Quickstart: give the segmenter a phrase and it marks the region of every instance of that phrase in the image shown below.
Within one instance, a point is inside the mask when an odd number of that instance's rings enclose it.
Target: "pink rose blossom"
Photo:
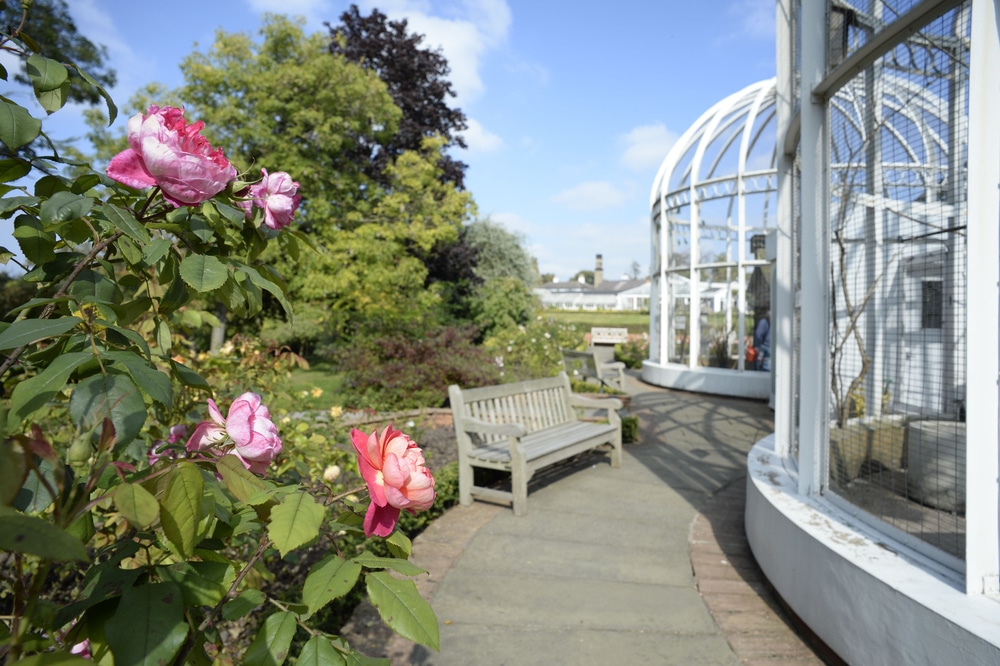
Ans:
[[[233,452],[251,472],[264,475],[267,466],[275,459],[282,449],[282,443],[275,425],[271,420],[268,408],[261,404],[261,398],[257,393],[247,392],[238,397],[230,407],[228,415],[225,419],[215,402],[209,398],[208,404],[211,420],[199,423],[186,446],[188,452],[203,452],[218,456],[227,452],[226,439],[230,440],[233,446]]]
[[[91,649],[90,651],[91,646],[89,638],[88,638],[83,641],[72,646],[70,653],[86,659],[92,659]]]
[[[148,461],[151,466],[161,459],[177,459],[177,450],[170,448],[170,445],[178,442],[184,439],[187,435],[187,426],[182,424],[170,427],[168,441],[159,440],[155,440],[153,447],[148,451]]]
[[[248,218],[252,215],[252,205],[265,209],[264,225],[273,230],[279,230],[290,224],[301,200],[301,196],[297,192],[299,184],[291,179],[290,175],[284,172],[269,174],[266,169],[262,169],[262,180],[249,188],[249,199],[239,203],[240,207],[244,210]]]
[[[207,200],[222,191],[236,176],[236,170],[225,157],[221,148],[214,148],[199,134],[205,123],[199,121],[187,125],[181,109],[151,105],[147,114],[137,114],[128,121],[127,130],[130,148],[116,155],[108,165],[107,172],[111,178],[126,185],[140,189],[159,185],[166,200],[176,207],[195,205]]]
[[[367,485],[371,500],[364,522],[364,530],[367,537],[374,535],[385,537],[390,535],[398,519],[401,508],[413,513],[431,508],[435,498],[434,478],[426,466],[421,450],[418,445],[402,432],[393,430],[390,424],[379,434],[377,430],[368,435],[358,429],[351,429],[352,442],[358,454],[358,464],[359,470]]]

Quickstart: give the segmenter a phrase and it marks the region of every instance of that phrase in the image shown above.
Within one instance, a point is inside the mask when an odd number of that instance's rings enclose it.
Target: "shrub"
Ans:
[[[649,358],[649,340],[645,336],[642,338],[631,338],[624,344],[616,345],[615,350],[615,360],[625,363],[627,368],[632,369],[641,369],[643,361]]]
[[[638,441],[639,421],[637,416],[621,416],[622,426],[622,439],[623,443],[634,443]]]
[[[447,400],[447,387],[454,383],[467,387],[487,385],[497,381],[498,375],[496,367],[487,353],[473,344],[474,330],[443,326],[420,337],[409,337],[399,334],[373,339],[365,347],[343,350],[338,355],[337,362],[345,375],[344,398],[352,407],[382,411],[442,406]]]
[[[584,332],[576,326],[557,323],[552,319],[540,315],[526,325],[502,329],[485,340],[483,344],[499,371],[502,381],[511,382],[535,378],[555,376],[563,369],[560,348],[579,349],[584,345]]]

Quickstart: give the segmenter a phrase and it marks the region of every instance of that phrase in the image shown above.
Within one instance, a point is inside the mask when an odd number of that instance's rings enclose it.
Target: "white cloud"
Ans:
[[[590,181],[562,191],[555,195],[552,200],[571,209],[579,211],[593,211],[618,206],[626,202],[629,194],[608,181]]]
[[[458,105],[466,104],[484,94],[485,88],[479,72],[482,60],[489,51],[501,45],[506,39],[511,23],[511,12],[505,0],[464,0],[450,12],[454,17],[447,18],[430,12],[438,11],[435,4],[424,0],[394,0],[378,4],[379,9],[393,20],[406,19],[411,32],[424,35],[423,46],[434,49],[440,49],[447,60],[450,69],[449,78],[456,92]]]
[[[502,148],[504,143],[501,137],[485,129],[480,122],[468,117],[467,122],[468,128],[461,133],[465,140],[470,153],[476,153],[480,154],[494,152]]]
[[[656,124],[640,126],[634,128],[623,137],[625,148],[621,158],[622,164],[635,171],[647,171],[658,168],[670,149],[677,140],[679,136],[668,130],[661,122]]]

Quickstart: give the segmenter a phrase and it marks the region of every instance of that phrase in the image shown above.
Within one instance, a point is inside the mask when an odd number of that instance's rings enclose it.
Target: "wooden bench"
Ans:
[[[607,387],[620,391],[624,391],[625,379],[625,364],[621,362],[601,362],[592,351],[578,351],[560,348],[564,370],[570,378],[593,379],[597,380],[601,385],[601,390]]]
[[[458,446],[460,503],[469,506],[474,496],[512,502],[514,515],[524,515],[527,510],[527,484],[537,470],[605,444],[611,445],[611,465],[620,467],[622,454],[621,422],[617,410],[622,408],[622,402],[614,398],[587,398],[572,393],[567,375],[561,373],[555,377],[480,388],[462,389],[454,384],[448,388]],[[507,471],[511,474],[511,492],[475,485],[474,471],[476,467]],[[606,410],[608,423],[579,420],[578,409]]]

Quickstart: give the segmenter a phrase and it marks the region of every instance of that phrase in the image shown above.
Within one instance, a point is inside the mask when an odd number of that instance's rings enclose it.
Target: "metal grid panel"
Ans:
[[[965,432],[966,250],[965,171],[967,143],[968,7],[963,5],[914,33],[837,92],[828,107],[829,153],[831,291],[830,334],[830,489],[888,524],[959,558],[965,555]],[[907,9],[913,3],[878,3],[866,16],[881,20]],[[839,38],[832,25],[831,40]]]

